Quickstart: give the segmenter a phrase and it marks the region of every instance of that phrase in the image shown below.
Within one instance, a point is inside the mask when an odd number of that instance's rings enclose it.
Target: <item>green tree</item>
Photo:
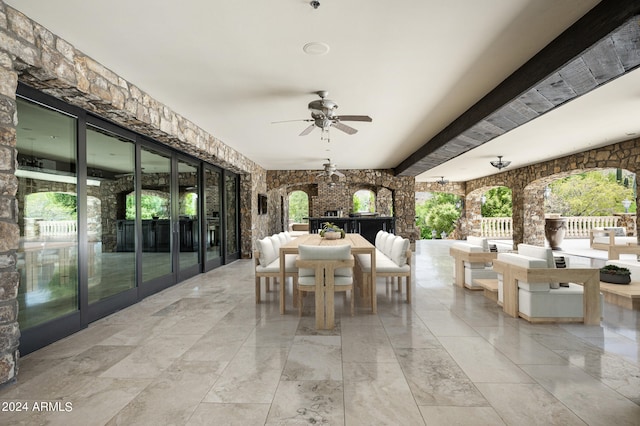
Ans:
[[[616,173],[611,171],[591,171],[557,180],[550,185],[551,193],[547,199],[545,205],[546,212],[553,213],[558,213],[564,216],[607,216],[623,210],[621,202],[625,199],[635,200],[632,187],[625,187],[622,183],[617,181]],[[631,213],[636,211],[635,202],[630,209]]]
[[[169,199],[158,195],[148,194],[142,194],[141,199],[141,219],[152,219],[153,217],[157,217],[161,219],[169,219]],[[126,201],[126,219],[132,220],[135,219],[135,193],[127,194]]]
[[[75,220],[77,217],[77,198],[75,194],[46,192],[34,193],[27,196],[25,204],[25,217],[34,218],[39,218],[45,220]]]
[[[308,198],[307,194],[303,191],[294,191],[289,194],[289,217],[290,221],[297,223],[303,222],[303,217],[308,217],[309,213],[308,208]]]
[[[483,217],[512,217],[512,193],[509,188],[501,186],[489,190],[483,195],[487,198],[481,208],[481,213]]]
[[[432,193],[432,197],[421,203],[416,203],[416,224],[419,228],[422,239],[432,239],[432,231],[436,231],[438,238],[444,230],[449,235],[455,228],[455,222],[460,216],[460,210],[455,206],[460,197],[447,193]]]

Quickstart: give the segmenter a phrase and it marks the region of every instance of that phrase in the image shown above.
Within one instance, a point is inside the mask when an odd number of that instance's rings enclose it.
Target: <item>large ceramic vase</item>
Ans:
[[[559,217],[557,218],[545,218],[545,236],[548,242],[550,247],[554,250],[561,250],[561,245],[565,236],[567,227],[567,219]]]

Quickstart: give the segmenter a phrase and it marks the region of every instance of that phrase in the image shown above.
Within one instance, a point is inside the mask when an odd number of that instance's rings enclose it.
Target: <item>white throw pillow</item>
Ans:
[[[396,237],[395,235],[391,234],[389,234],[387,239],[384,241],[384,245],[382,249],[381,250],[387,257],[391,257],[391,250]]]
[[[379,240],[377,239],[375,245],[378,250],[383,251],[386,241],[390,236],[391,235],[387,232],[383,232],[380,236]]]
[[[399,266],[404,266],[407,262],[407,258],[406,253],[409,246],[409,240],[398,236],[394,239],[391,251],[391,260]]]
[[[279,249],[280,251],[281,242],[280,238],[276,235],[272,235],[270,238],[275,252],[275,256],[276,258],[279,257]]]
[[[281,232],[277,234],[277,235],[280,240],[280,245],[283,245],[287,243],[288,241],[286,236],[284,232]]]
[[[470,244],[482,247],[483,251],[487,252],[489,251],[489,247],[487,238],[472,236],[468,236],[466,241]]]
[[[277,257],[274,250],[272,242],[270,237],[266,237],[257,241],[258,249],[260,254],[259,257],[259,262],[261,266],[266,266],[275,260]]]

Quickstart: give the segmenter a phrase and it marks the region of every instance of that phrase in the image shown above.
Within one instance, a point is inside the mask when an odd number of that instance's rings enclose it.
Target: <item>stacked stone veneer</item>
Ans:
[[[267,171],[267,187],[269,196],[280,200],[283,196],[284,206],[288,205],[288,194],[296,190],[305,191],[309,197],[309,215],[313,217],[322,216],[328,210],[342,210],[346,216],[352,209],[353,194],[359,190],[371,190],[376,196],[376,211],[382,215],[392,215],[396,217],[396,233],[414,241],[418,234],[415,225],[415,179],[411,177],[403,177],[395,176],[391,170],[342,170],[346,177],[338,179],[335,175],[332,180],[317,176],[318,170],[301,170],[293,171]],[[275,209],[275,217],[286,217],[286,212],[283,212],[279,203],[270,203],[269,208]]]

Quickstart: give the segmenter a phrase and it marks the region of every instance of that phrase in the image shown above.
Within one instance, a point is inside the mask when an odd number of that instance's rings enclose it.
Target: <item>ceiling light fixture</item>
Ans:
[[[497,162],[496,160],[490,161],[490,164],[495,167],[499,170],[506,167],[510,165],[511,161],[502,161],[502,156],[500,155],[499,154]]]
[[[435,182],[441,185],[444,185],[448,183],[449,181],[444,179],[443,175],[439,180],[438,180]]]
[[[316,0],[312,0],[310,3],[311,6],[315,9],[316,9],[320,6],[320,2]]]
[[[328,44],[321,42],[314,41],[307,43],[303,46],[303,51],[310,55],[317,56],[321,56],[326,54],[329,52],[330,48]]]

